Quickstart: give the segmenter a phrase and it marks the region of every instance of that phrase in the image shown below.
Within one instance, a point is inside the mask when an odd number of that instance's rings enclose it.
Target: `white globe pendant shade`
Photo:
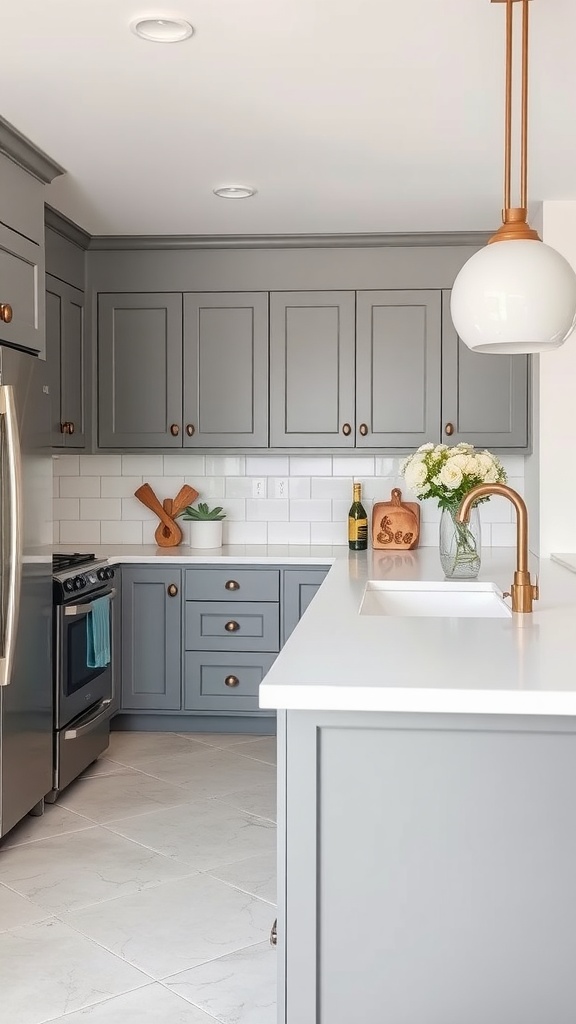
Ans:
[[[458,335],[471,350],[481,353],[505,354],[546,352],[560,347],[576,327],[576,274],[566,259],[557,251],[538,240],[514,239],[493,242],[477,252],[467,261],[454,282],[451,297],[451,316]]]

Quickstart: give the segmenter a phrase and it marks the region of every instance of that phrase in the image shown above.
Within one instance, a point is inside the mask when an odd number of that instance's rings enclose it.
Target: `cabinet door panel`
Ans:
[[[51,437],[53,447],[84,448],[86,443],[85,427],[84,380],[85,371],[84,302],[83,292],[50,275],[46,275],[46,349],[49,371],[52,418]],[[64,433],[63,423],[73,424],[73,433]]]
[[[178,294],[100,294],[98,302],[99,430],[99,444],[103,447],[182,447],[182,297]],[[172,434],[171,426],[178,430]]]
[[[275,603],[243,602],[230,607],[224,602],[187,601],[185,612],[185,642],[187,650],[199,650],[253,651],[275,652],[279,651],[279,605]]]
[[[182,641],[181,571],[177,569],[144,566],[133,568],[124,566],[122,574],[122,709],[179,710],[181,705]],[[169,584],[176,584],[178,591],[175,597],[168,596]]]
[[[340,447],[349,448],[354,446],[354,324],[355,292],[289,292],[270,294],[271,417],[271,445],[279,447]],[[351,426],[350,434],[342,433],[345,423]]]
[[[500,448],[527,449],[529,444],[529,395],[530,357],[526,355],[491,355],[472,352],[457,336],[450,315],[450,292],[443,292],[443,369],[442,376],[443,440],[450,444],[466,441],[482,448]],[[455,428],[450,436],[445,433],[447,423]]]
[[[268,444],[268,303],[266,293],[230,293],[194,294],[184,296],[184,442],[185,446],[264,447]],[[189,434],[189,427],[194,427],[194,434]]]
[[[0,302],[12,305],[13,319],[8,323],[0,322],[0,341],[16,345],[39,354],[44,358],[45,354],[45,333],[44,248],[0,224]]]
[[[439,291],[396,291],[359,292],[357,298],[357,348],[356,411],[357,427],[356,446],[361,447],[385,447],[414,448],[425,442],[438,439],[440,423],[441,335],[441,295]],[[368,428],[365,434],[361,432],[362,423]]]
[[[319,589],[329,570],[330,569],[290,569],[284,571],[283,600],[283,643],[287,640]]]
[[[275,654],[218,652],[214,653],[196,653],[188,652],[185,661],[184,706],[185,710],[205,710],[230,712],[243,711],[258,712],[259,685],[275,659]]]

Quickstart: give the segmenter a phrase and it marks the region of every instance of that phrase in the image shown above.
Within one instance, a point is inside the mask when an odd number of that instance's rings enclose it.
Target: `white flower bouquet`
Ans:
[[[502,483],[506,481],[506,473],[499,459],[487,450],[477,452],[473,445],[462,442],[453,447],[441,444],[435,446],[431,443],[424,444],[404,461],[401,468],[406,484],[421,500],[432,498],[437,500],[439,507],[455,511],[466,493],[478,484],[491,483]],[[482,498],[479,503],[490,499]]]

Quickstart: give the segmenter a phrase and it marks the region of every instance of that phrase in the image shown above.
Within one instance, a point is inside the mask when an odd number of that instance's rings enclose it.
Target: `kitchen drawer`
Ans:
[[[279,648],[279,603],[236,602],[233,607],[227,602],[187,601],[185,613],[185,650],[206,650],[259,651],[277,652]]]
[[[259,686],[264,676],[275,660],[275,654],[232,653],[224,652],[204,653],[188,652],[185,657],[184,706],[185,710],[229,711],[257,711]]]
[[[279,601],[279,571],[268,569],[259,570],[234,567],[218,568],[192,569],[186,571],[186,579],[185,583],[187,600],[239,602],[250,601]]]
[[[12,320],[8,323],[0,322],[0,341],[7,342],[43,354],[45,348],[44,249],[1,224],[0,225],[0,303],[12,306]]]

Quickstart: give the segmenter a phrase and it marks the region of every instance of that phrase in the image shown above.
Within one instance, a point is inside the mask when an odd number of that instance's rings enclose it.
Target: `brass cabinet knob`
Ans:
[[[273,946],[277,946],[278,935],[277,934],[277,919],[275,919],[271,929],[270,936],[270,944]]]
[[[350,424],[348,423],[344,423],[342,427],[342,431],[343,435],[348,436],[351,434],[352,429]]]
[[[175,597],[178,593],[178,588],[176,584],[172,583],[172,584],[168,585],[167,590],[168,595],[171,597]]]
[[[367,424],[363,423],[361,423],[359,429],[361,436],[366,436],[368,433],[368,428]]]
[[[179,425],[174,423],[170,427],[170,431],[171,435],[175,437],[179,435],[180,429]]]
[[[231,632],[235,632],[239,630],[240,626],[238,622],[231,620],[225,624],[226,631]]]
[[[228,580],[225,584],[225,589],[229,591],[236,591],[240,589],[240,585],[237,581],[233,580]]]
[[[187,424],[186,427],[186,433],[189,437],[193,436],[195,432],[195,428],[193,424]]]
[[[62,434],[69,434],[69,429],[70,425],[68,421],[61,422],[60,429],[60,430]]]
[[[74,422],[70,421],[68,423],[68,434],[73,435],[75,431],[75,426]]]
[[[235,687],[239,685],[239,678],[233,675],[228,675],[224,681],[226,686],[231,688]]]
[[[0,303],[0,320],[5,323],[11,323],[13,316],[13,311],[12,306],[8,303]]]
[[[452,436],[454,432],[454,426],[451,422],[447,422],[445,426],[445,434],[448,436]]]

